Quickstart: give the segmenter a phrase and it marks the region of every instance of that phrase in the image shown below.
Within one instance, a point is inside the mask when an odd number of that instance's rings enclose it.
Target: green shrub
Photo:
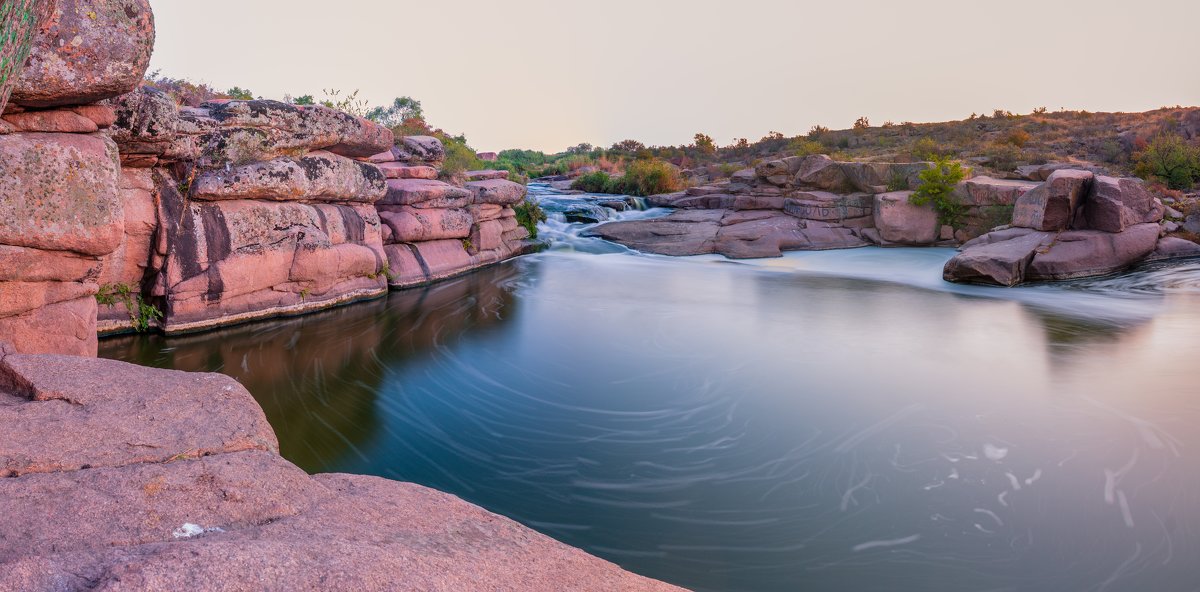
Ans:
[[[527,198],[523,202],[514,206],[517,222],[529,232],[531,238],[536,238],[538,233],[537,228],[538,223],[546,220],[547,216],[538,203]]]
[[[674,192],[686,187],[678,169],[672,165],[662,160],[638,160],[631,163],[627,168],[621,182],[623,193],[632,195],[645,196]]]
[[[610,193],[610,189],[614,188],[613,180],[609,174],[603,171],[596,171],[585,175],[578,178],[572,183],[571,188],[589,193]]]
[[[1135,155],[1135,173],[1145,179],[1165,183],[1170,189],[1185,190],[1192,188],[1200,177],[1200,147],[1190,145],[1180,135],[1164,133],[1152,139],[1146,146]]]
[[[119,303],[125,305],[134,329],[138,332],[146,332],[152,323],[162,319],[162,312],[155,306],[143,301],[141,294],[135,292],[129,284],[118,283],[101,285],[95,297],[99,304],[110,308]]]
[[[483,164],[478,158],[475,151],[458,138],[446,136],[441,138],[445,151],[445,159],[440,173],[442,177],[449,178],[473,170],[483,168]]]
[[[806,156],[823,154],[827,151],[824,144],[813,140],[802,138],[795,138],[788,146],[788,150],[792,152],[795,156]]]
[[[916,206],[931,204],[938,215],[939,221],[945,225],[957,226],[966,208],[959,202],[953,193],[956,185],[964,179],[966,173],[961,163],[944,158],[938,158],[933,161],[934,166],[919,173],[921,182],[909,201]]]
[[[922,137],[915,141],[910,148],[910,154],[915,160],[922,161],[930,161],[947,156],[946,151],[938,142],[931,138],[927,137]]]

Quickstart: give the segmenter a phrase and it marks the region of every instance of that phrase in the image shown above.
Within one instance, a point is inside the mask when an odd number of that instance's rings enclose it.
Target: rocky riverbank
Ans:
[[[946,266],[945,279],[1010,286],[1026,281],[1067,279],[1114,273],[1144,261],[1200,256],[1200,244],[1166,235],[1179,225],[1165,218],[1168,207],[1138,179],[1109,177],[1084,170],[1060,166],[1031,167],[1025,180],[969,177],[953,186],[951,198],[962,211],[952,222],[943,222],[932,205],[911,202],[921,174],[931,163],[880,163],[838,162],[820,155],[768,161],[733,175],[733,179],[648,198],[649,204],[678,210],[662,218],[604,223],[586,233],[652,253],[678,256],[717,253],[732,258],[777,257],[788,250],[822,250],[877,246],[961,247],[963,252]]]

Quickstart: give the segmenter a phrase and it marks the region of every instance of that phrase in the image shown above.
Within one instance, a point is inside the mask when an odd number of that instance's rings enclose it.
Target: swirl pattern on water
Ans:
[[[103,341],[103,355],[164,366],[231,373],[257,396],[280,435],[284,454],[309,470],[371,473],[441,488],[645,574],[702,590],[1195,590],[1200,544],[1200,408],[1195,371],[1185,362],[1200,355],[1200,265],[1153,266],[1121,277],[1012,289],[950,285],[939,279],[948,251],[905,249],[790,254],[779,260],[733,263],[713,257],[677,259],[643,255],[577,235],[580,225],[549,222],[543,232],[564,237],[552,250],[435,286],[316,315],[176,338],[124,337]]]

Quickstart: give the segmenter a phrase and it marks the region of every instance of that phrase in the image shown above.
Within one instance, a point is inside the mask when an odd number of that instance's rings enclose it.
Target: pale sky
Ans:
[[[237,85],[267,98],[355,89],[372,104],[389,104],[394,96],[409,95],[421,101],[431,124],[465,135],[475,149],[529,148],[555,152],[581,142],[604,146],[629,137],[653,145],[687,144],[701,130],[725,145],[742,136],[754,141],[773,130],[796,136],[818,123],[835,129],[848,127],[863,114],[874,123],[958,119],[999,108],[1025,114],[1040,106],[1098,111],[1142,111],[1169,105],[1200,105],[1200,0],[990,0],[821,0],[616,0],[581,2],[562,0],[415,1],[407,0],[152,0],[158,30],[152,68],[171,76],[204,81],[222,89]]]

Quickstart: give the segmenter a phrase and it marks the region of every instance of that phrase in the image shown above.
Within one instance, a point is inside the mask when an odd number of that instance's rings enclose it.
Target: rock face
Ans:
[[[387,259],[389,285],[394,288],[413,287],[448,278],[528,252],[536,247],[527,230],[518,224],[514,207],[526,198],[526,186],[506,180],[503,176],[475,172],[476,180],[467,182],[464,188],[423,176],[396,175],[387,181],[386,195],[378,203],[379,216],[384,222],[384,249]],[[422,163],[439,162],[445,151],[435,137],[404,138],[394,150],[370,157],[384,170],[433,169]]]
[[[22,71],[11,98],[14,104],[27,107],[40,108],[67,105],[83,105],[130,92],[139,85],[148,66],[154,42],[153,17],[148,0],[59,0],[45,30],[37,36],[27,64]]]
[[[0,127],[0,254],[0,334],[20,352],[95,355],[98,281],[103,270],[103,259],[121,247],[126,225],[117,145],[103,132],[115,122],[114,108],[95,103],[128,91],[141,81],[154,37],[152,18],[145,0],[87,2],[60,0],[46,27],[37,36],[28,62],[20,77]]]
[[[941,227],[937,214],[928,204],[919,206],[910,203],[913,191],[900,191],[876,195],[874,202],[874,218],[876,227],[882,240],[890,244],[919,246],[932,244],[938,241]]]
[[[0,484],[0,590],[165,590],[322,589],[330,587],[364,590],[598,590],[663,591],[679,589],[635,575],[449,495],[419,486],[377,478],[335,474],[310,476],[277,455],[277,441],[260,408],[240,384],[225,376],[149,369],[113,361],[56,356],[0,354],[0,422]]]
[[[1049,173],[1045,181],[1019,198],[1013,216],[1013,227],[989,233],[963,245],[959,253],[945,265],[945,280],[1013,286],[1026,281],[1050,281],[1104,275],[1117,272],[1149,259],[1159,260],[1195,256],[1200,248],[1191,248],[1172,238],[1161,239],[1164,207],[1145,187],[1140,180],[1100,176],[1088,171],[1059,168]]]

